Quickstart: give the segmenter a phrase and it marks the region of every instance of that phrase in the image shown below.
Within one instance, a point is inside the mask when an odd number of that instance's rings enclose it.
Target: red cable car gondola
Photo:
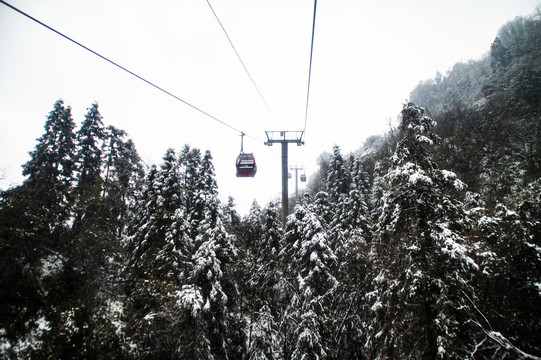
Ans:
[[[254,156],[252,153],[243,153],[241,152],[238,156],[236,162],[236,177],[254,177],[257,171],[257,168]]]
[[[244,153],[243,148],[243,138],[245,134],[241,131],[241,149],[240,153],[237,158],[236,163],[236,177],[254,177],[257,171],[257,167],[253,153]]]

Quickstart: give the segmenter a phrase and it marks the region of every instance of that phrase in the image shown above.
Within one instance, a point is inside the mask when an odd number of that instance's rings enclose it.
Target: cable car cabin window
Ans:
[[[236,172],[237,177],[254,177],[257,171],[257,168],[254,156],[250,153],[242,153],[238,155],[236,163],[236,168],[237,174]]]

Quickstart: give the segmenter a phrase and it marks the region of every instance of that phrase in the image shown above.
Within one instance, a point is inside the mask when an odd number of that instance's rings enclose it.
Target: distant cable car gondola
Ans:
[[[236,177],[254,177],[257,171],[257,168],[254,156],[252,153],[243,153],[241,152],[238,156],[236,162]]]
[[[237,158],[236,163],[236,177],[254,177],[257,171],[257,167],[253,153],[244,153],[243,148],[243,138],[245,134],[241,131],[241,151]]]
[[[302,182],[306,182],[306,176],[305,174],[301,174],[300,177],[300,181]]]

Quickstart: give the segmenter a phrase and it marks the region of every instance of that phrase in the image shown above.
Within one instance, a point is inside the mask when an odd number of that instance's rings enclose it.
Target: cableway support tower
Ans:
[[[282,206],[281,213],[283,226],[285,226],[286,220],[288,213],[288,144],[292,143],[298,146],[304,145],[303,137],[304,131],[266,131],[267,139],[265,145],[271,146],[276,143],[281,144],[281,161],[282,167],[281,171],[282,181]]]

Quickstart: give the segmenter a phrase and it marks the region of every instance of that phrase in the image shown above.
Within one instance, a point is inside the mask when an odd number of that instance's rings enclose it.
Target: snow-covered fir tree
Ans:
[[[248,359],[253,360],[271,360],[279,357],[278,338],[278,332],[277,330],[278,326],[270,308],[266,305],[263,305],[258,312],[256,320],[250,331],[249,344],[247,351]]]
[[[541,212],[539,186],[532,185],[530,189],[524,190],[527,200],[520,201],[515,212],[500,204],[492,211],[477,206],[477,229],[482,240],[484,252],[480,253],[481,262],[483,269],[478,296],[481,300],[479,307],[484,316],[484,321],[478,325],[485,331],[486,335],[479,344],[477,353],[488,358],[491,354],[499,353],[502,358],[506,356],[522,358],[531,358],[529,354],[541,353],[540,343],[541,333],[539,322],[541,315],[541,226],[540,216]]]
[[[177,291],[182,287],[191,269],[191,255],[193,251],[193,243],[186,230],[187,226],[183,210],[183,196],[178,159],[173,149],[168,149],[159,169],[151,168],[143,186],[143,191],[135,205],[132,233],[129,246],[132,252],[128,269],[129,273],[127,310],[128,314],[127,332],[133,342],[137,343],[139,356],[162,357],[169,353],[177,354],[178,341],[164,343],[164,339],[180,338],[181,334],[178,322],[182,309],[178,303]]]
[[[196,148],[192,148],[188,145],[185,145],[181,151],[179,157],[181,183],[184,194],[183,200],[186,217],[189,228],[188,229],[191,238],[194,239],[198,235],[197,230],[199,226],[199,222],[203,219],[205,210],[203,205],[204,204],[199,197],[202,191],[200,174],[201,170],[201,165],[202,159],[200,150]]]
[[[83,193],[93,186],[100,185],[101,177],[101,169],[103,162],[102,151],[104,142],[106,138],[106,134],[101,115],[98,109],[98,104],[94,103],[88,110],[84,120],[81,125],[81,127],[77,132],[77,164],[76,168],[77,174],[77,184],[76,188],[78,192]]]
[[[53,299],[55,290],[62,287],[60,279],[62,272],[64,257],[62,250],[69,228],[70,205],[75,155],[75,135],[73,131],[75,127],[70,107],[65,107],[62,100],[58,100],[46,120],[43,134],[37,141],[35,149],[29,153],[31,158],[23,167],[23,175],[28,176],[21,186],[1,192],[0,205],[0,301],[3,305],[0,311],[0,356],[8,358],[22,358],[37,355],[50,326]]]
[[[327,181],[328,191],[331,199],[334,203],[338,202],[341,196],[349,193],[351,181],[351,175],[348,168],[347,163],[342,157],[340,147],[336,144],[333,148],[333,152],[329,167],[328,179]]]
[[[128,207],[133,205],[135,198],[135,190],[144,175],[144,170],[134,144],[132,140],[128,138],[125,131],[109,126],[106,130],[107,137],[104,152],[105,165],[104,174],[104,184],[103,195],[110,207],[112,215],[118,222],[117,226],[118,231],[122,231],[127,220],[127,215]]]
[[[203,301],[203,308],[201,314],[205,328],[201,332],[208,342],[211,358],[227,358],[234,355],[234,327],[231,322],[235,320],[229,308],[232,306],[231,299],[235,294],[236,290],[235,284],[231,283],[228,275],[229,267],[237,255],[237,251],[233,244],[232,236],[227,233],[220,217],[214,218],[213,210],[210,206],[200,224],[199,234],[196,240],[196,250],[192,257],[193,266],[188,281],[195,286],[200,293]]]
[[[66,107],[61,99],[54,104],[54,108],[49,114],[45,123],[45,132],[38,140],[35,150],[30,153],[30,160],[23,167],[23,175],[28,176],[24,186],[33,192],[32,197],[36,200],[43,202],[43,209],[45,217],[49,212],[55,219],[49,224],[53,226],[62,226],[62,222],[66,220],[70,198],[69,194],[72,185],[75,162],[75,124],[72,118],[70,106]]]
[[[373,358],[463,358],[469,355],[475,346],[473,339],[475,330],[470,322],[463,322],[463,319],[476,318],[473,292],[472,276],[479,268],[470,255],[473,251],[463,233],[464,216],[459,195],[465,185],[452,173],[438,168],[430,159],[427,148],[437,141],[431,130],[435,124],[432,119],[424,115],[424,109],[408,102],[402,110],[400,129],[402,137],[392,158],[392,166],[383,178],[383,195],[381,211],[372,247],[373,275],[373,291],[366,295],[366,299],[374,316],[369,329],[369,355]]]
[[[336,266],[337,259],[329,243],[328,236],[324,230],[318,217],[312,210],[301,205],[297,205],[293,214],[289,216],[284,235],[281,256],[284,263],[283,287],[287,286],[286,295],[287,302],[283,315],[282,336],[284,357],[295,359],[312,358],[319,359],[328,356],[328,344],[331,330],[329,326],[332,315],[331,305],[333,301],[338,284],[334,273]]]

